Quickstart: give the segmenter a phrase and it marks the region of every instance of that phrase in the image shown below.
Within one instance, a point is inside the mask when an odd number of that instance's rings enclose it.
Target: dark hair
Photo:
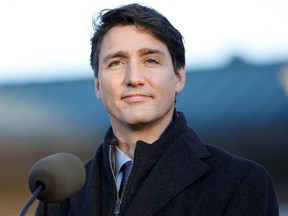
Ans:
[[[166,44],[171,56],[173,65],[175,71],[185,66],[185,50],[183,42],[183,38],[181,34],[168,20],[168,19],[154,9],[138,4],[129,4],[113,9],[105,9],[101,11],[97,17],[93,21],[93,27],[95,31],[91,39],[91,45],[90,64],[94,72],[94,75],[97,79],[98,75],[99,65],[99,55],[101,47],[102,42],[105,35],[110,29],[118,25],[134,25],[138,28],[142,30],[147,31],[151,33],[162,42]]]

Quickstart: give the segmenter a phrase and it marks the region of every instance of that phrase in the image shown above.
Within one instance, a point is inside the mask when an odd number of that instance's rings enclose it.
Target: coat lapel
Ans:
[[[139,209],[145,209],[145,215],[153,215],[163,208],[168,202],[185,188],[192,184],[208,171],[209,167],[199,158],[209,156],[209,153],[203,143],[192,143],[195,144],[192,149],[187,146],[186,142],[184,141],[171,146],[164,154],[153,169],[141,188],[140,189],[132,202],[131,207],[128,211],[128,215],[142,215],[139,211]]]

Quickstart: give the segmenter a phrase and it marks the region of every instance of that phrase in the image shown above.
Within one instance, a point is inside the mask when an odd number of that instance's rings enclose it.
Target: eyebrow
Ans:
[[[108,54],[108,55],[104,57],[103,62],[107,62],[109,59],[118,58],[128,58],[129,56],[127,52],[123,51],[119,51],[111,54]],[[165,55],[164,52],[158,49],[144,48],[142,49],[141,49],[137,52],[142,56],[152,54],[159,54],[163,56]]]
[[[141,55],[153,54],[157,54],[164,55],[164,52],[158,49],[144,48],[142,49],[141,49],[138,51],[140,54]]]
[[[119,51],[108,55],[104,57],[103,62],[107,62],[109,59],[118,58],[128,58],[128,54],[126,52],[122,51]]]

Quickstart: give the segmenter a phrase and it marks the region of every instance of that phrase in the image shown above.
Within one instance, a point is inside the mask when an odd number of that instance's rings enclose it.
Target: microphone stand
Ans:
[[[26,213],[29,208],[35,200],[39,194],[44,188],[44,185],[43,184],[39,184],[33,192],[32,196],[30,198],[23,208],[22,209],[19,215],[20,216],[25,216]]]

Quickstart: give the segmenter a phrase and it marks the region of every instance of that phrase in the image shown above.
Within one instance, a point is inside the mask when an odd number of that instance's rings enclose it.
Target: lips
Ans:
[[[122,100],[128,101],[131,102],[140,102],[145,100],[153,98],[152,97],[152,96],[145,94],[140,93],[136,93],[134,94],[129,94],[122,96]]]

